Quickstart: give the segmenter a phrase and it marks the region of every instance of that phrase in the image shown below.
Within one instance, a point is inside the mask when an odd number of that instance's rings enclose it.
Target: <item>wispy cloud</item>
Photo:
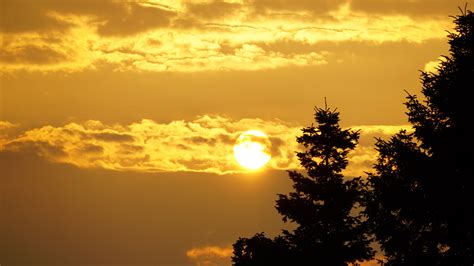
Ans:
[[[295,137],[301,134],[300,126],[279,120],[245,119],[236,120],[226,117],[205,115],[190,121],[179,120],[166,123],[160,123],[147,119],[127,125],[108,125],[93,120],[82,123],[72,123],[62,126],[46,126],[28,130],[17,136],[5,138],[0,144],[0,149],[15,151],[26,151],[33,152],[54,162],[68,163],[85,168],[102,168],[120,171],[126,170],[155,172],[160,171],[186,171],[224,174],[246,171],[234,160],[233,147],[238,136],[245,131],[255,129],[261,130],[267,134],[271,143],[271,159],[266,168],[284,170],[300,168],[295,152],[302,150]],[[361,131],[362,135],[359,147],[349,155],[351,164],[345,174],[361,175],[362,171],[369,170],[377,155],[373,147],[374,136],[388,137],[404,126],[358,126],[353,128]],[[7,127],[11,125],[7,122],[3,122]]]
[[[3,129],[4,130],[15,127],[17,125],[10,123],[12,122],[6,121],[1,121],[0,119],[0,131],[1,133]]]
[[[9,132],[11,135],[11,130],[18,126],[15,124],[13,124],[7,121],[4,121],[0,120],[0,150],[5,143],[9,141]]]

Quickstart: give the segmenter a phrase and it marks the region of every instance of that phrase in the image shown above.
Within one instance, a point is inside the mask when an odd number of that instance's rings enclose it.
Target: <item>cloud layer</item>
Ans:
[[[440,0],[434,3],[425,1],[392,1],[382,4],[370,0],[336,1],[321,1],[211,0],[193,1],[179,0],[121,1],[103,0],[99,1],[57,0],[38,1],[28,0],[3,0],[2,5],[3,14],[0,32],[0,69],[5,72],[14,72],[19,70],[36,71],[77,71],[107,66],[119,71],[163,71],[183,72],[235,70],[255,70],[294,66],[320,65],[328,63],[328,56],[336,51],[317,47],[320,42],[361,42],[376,43],[404,41],[418,43],[433,39],[445,38],[445,30],[451,28],[450,17],[442,11],[456,8],[456,3]],[[297,46],[306,45],[310,47],[309,51],[300,51]],[[297,44],[293,49],[283,49],[288,43]]]
[[[266,168],[279,170],[298,169],[300,165],[294,152],[302,150],[295,137],[301,134],[300,126],[277,120],[247,119],[235,120],[226,117],[204,115],[192,121],[173,121],[169,123],[160,123],[147,119],[127,125],[106,125],[98,121],[91,120],[83,123],[72,123],[62,126],[46,126],[30,129],[16,136],[9,136],[5,133],[12,124],[3,121],[0,130],[0,150],[33,152],[54,162],[68,163],[84,168],[102,168],[120,171],[126,170],[152,172],[173,172],[184,171],[226,174],[246,171],[234,160],[233,147],[238,136],[244,131],[256,129],[266,132],[271,142],[271,159]],[[403,126],[357,126],[353,130],[361,130],[362,135],[359,147],[350,154],[351,165],[346,174],[361,175],[363,171],[369,170],[376,156],[373,144],[375,136],[387,137],[398,131]]]

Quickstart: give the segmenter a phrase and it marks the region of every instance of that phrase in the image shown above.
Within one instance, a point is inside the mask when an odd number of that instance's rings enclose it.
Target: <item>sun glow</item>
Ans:
[[[266,134],[258,130],[250,130],[241,134],[237,140],[234,149],[234,156],[238,163],[242,166],[246,168],[251,170],[255,170],[260,168],[264,166],[270,160],[271,156],[269,151],[271,144]]]

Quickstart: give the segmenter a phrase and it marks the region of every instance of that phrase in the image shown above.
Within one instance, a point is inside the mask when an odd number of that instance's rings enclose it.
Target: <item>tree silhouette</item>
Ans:
[[[239,238],[233,246],[234,252],[232,259],[235,265],[245,266],[250,265],[292,265],[291,257],[289,251],[289,246],[287,241],[284,237],[278,236],[273,240],[269,238],[265,237],[264,233],[257,233],[251,239],[243,238]]]
[[[262,232],[249,239],[241,237],[234,245],[234,254],[232,258],[235,265],[335,265],[345,265],[361,260],[370,259],[373,255],[372,249],[368,246],[370,242],[366,236],[366,229],[360,214],[356,213],[354,209],[361,200],[363,184],[359,178],[345,179],[341,173],[348,165],[347,154],[357,146],[359,133],[349,130],[342,130],[339,125],[339,112],[325,108],[315,108],[315,118],[317,126],[312,125],[302,129],[303,135],[297,138],[298,143],[302,144],[306,150],[297,154],[301,164],[307,172],[306,176],[296,171],[289,171],[289,175],[293,183],[294,192],[284,195],[280,195],[276,203],[276,208],[283,217],[283,221],[295,223],[298,227],[293,231],[283,230],[283,235],[272,239],[266,238]]]
[[[370,226],[386,255],[387,265],[472,265],[474,261],[473,255],[474,199],[473,183],[474,177],[474,139],[470,130],[474,115],[471,94],[474,88],[474,14],[470,11],[464,11],[461,15],[454,17],[455,32],[449,34],[450,54],[441,61],[438,70],[433,73],[422,72],[421,79],[423,85],[422,92],[425,98],[422,102],[415,95],[408,95],[406,104],[408,118],[414,129],[413,134],[403,130],[387,141],[378,140],[376,144],[379,156],[374,168],[375,172],[369,175],[371,190],[367,193],[366,212]]]

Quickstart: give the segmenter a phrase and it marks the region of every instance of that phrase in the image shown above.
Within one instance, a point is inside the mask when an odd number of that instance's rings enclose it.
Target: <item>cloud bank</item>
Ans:
[[[47,72],[54,71],[71,72],[108,66],[117,71],[180,72],[245,70],[251,71],[292,66],[324,65],[328,63],[328,56],[337,50],[318,47],[319,43],[363,42],[370,43],[398,42],[421,43],[429,40],[445,38],[445,29],[451,28],[451,20],[445,10],[456,10],[456,4],[451,1],[413,1],[403,0],[384,2],[368,0],[332,1],[203,0],[197,1],[173,0],[125,1],[102,0],[98,1],[58,0],[37,1],[29,0],[2,0],[2,21],[0,29],[0,69],[7,73],[23,70]],[[310,51],[300,51],[296,46],[291,49],[277,49],[289,43],[311,46]],[[269,45],[278,48],[268,49]]]
[[[127,125],[108,125],[92,120],[81,123],[72,123],[62,126],[46,126],[30,129],[14,136],[9,136],[5,133],[12,124],[7,122],[0,123],[0,150],[23,152],[32,152],[53,162],[67,163],[83,168],[102,168],[119,171],[172,172],[202,172],[218,174],[228,174],[248,171],[238,165],[233,155],[233,147],[238,136],[244,131],[256,129],[266,132],[271,142],[271,160],[265,167],[269,169],[285,170],[301,168],[295,153],[303,149],[296,141],[296,136],[300,135],[302,126],[279,120],[246,119],[234,120],[228,117],[203,115],[191,121],[182,120],[162,123],[146,119]],[[351,127],[355,130],[361,130],[361,138],[359,147],[350,154],[350,166],[345,173],[351,175],[361,175],[363,171],[369,170],[377,155],[373,146],[374,136],[387,137],[407,126],[361,126]]]

